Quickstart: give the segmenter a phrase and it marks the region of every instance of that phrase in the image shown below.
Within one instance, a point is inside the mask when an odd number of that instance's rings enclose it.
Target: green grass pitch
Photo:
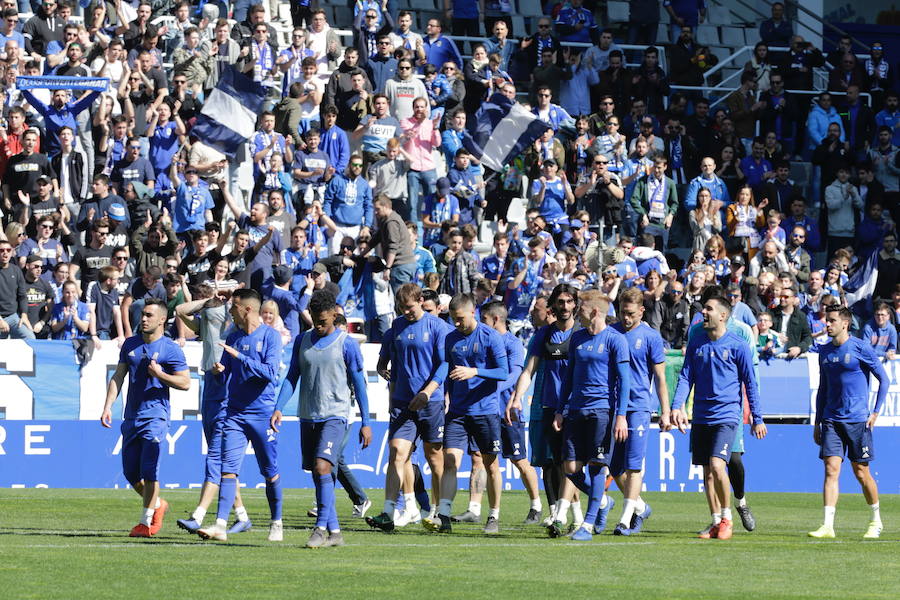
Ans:
[[[488,538],[474,525],[456,525],[452,536],[430,535],[414,524],[392,535],[370,530],[363,521],[349,517],[351,507],[343,491],[338,490],[339,510],[347,544],[344,548],[304,549],[312,521],[304,515],[314,496],[311,490],[285,490],[285,542],[277,544],[267,542],[267,508],[263,490],[246,491],[244,498],[256,527],[250,532],[232,536],[226,544],[205,542],[178,529],[174,521],[191,511],[198,496],[196,491],[175,491],[164,494],[173,507],[156,539],[142,540],[125,537],[139,515],[139,497],[129,490],[29,490],[0,490],[0,597],[8,599],[188,598],[418,598],[642,598],[739,598],[746,600],[777,598],[897,598],[900,593],[900,496],[882,496],[881,503],[886,530],[880,540],[862,541],[869,514],[861,495],[843,494],[837,513],[837,540],[819,541],[807,538],[805,532],[821,524],[820,496],[808,494],[750,494],[759,529],[747,534],[737,522],[732,541],[700,540],[693,534],[709,520],[702,495],[694,493],[649,493],[645,496],[655,511],[641,535],[624,539],[606,533],[587,543],[548,539],[540,527],[520,525],[529,505],[523,492],[504,493],[501,518],[501,535]],[[618,519],[621,494],[612,492],[618,503],[610,517],[611,525]],[[372,490],[373,512],[381,505],[381,491]],[[467,500],[463,491],[454,505],[461,510]]]

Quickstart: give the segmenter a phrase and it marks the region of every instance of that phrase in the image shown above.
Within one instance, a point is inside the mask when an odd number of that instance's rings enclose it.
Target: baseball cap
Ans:
[[[327,274],[327,269],[325,265],[321,262],[317,262],[313,267],[311,271],[319,274]]]
[[[109,206],[109,208],[107,212],[109,217],[110,218],[117,221],[124,221],[126,218],[126,213],[125,209],[123,205],[119,203],[114,203]]]
[[[437,180],[436,184],[436,188],[439,195],[446,195],[450,193],[452,186],[448,178],[442,177]]]

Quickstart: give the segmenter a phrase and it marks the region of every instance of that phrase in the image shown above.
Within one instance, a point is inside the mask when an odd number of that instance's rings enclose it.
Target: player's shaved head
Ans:
[[[582,305],[592,310],[600,310],[604,312],[608,311],[609,305],[609,298],[599,290],[585,290],[580,295],[580,301]]]
[[[453,297],[449,305],[449,309],[451,312],[472,309],[475,307],[474,300],[470,294],[459,294]]]
[[[505,321],[508,317],[508,311],[505,305],[499,301],[492,301],[485,304],[481,307],[480,312],[483,320],[488,317],[492,319],[497,318],[501,319]]]
[[[241,304],[253,307],[258,311],[262,301],[259,292],[251,288],[244,288],[233,291],[232,300],[238,300]]]

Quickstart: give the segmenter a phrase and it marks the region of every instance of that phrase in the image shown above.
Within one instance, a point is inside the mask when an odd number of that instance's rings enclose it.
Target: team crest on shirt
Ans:
[[[244,351],[249,351],[249,345],[245,344],[241,346],[241,349]]]
[[[642,338],[638,338],[635,342],[635,346],[634,346],[636,350],[640,350],[642,345]]]
[[[430,332],[427,331],[423,333],[423,342],[426,343],[429,341],[430,337]]]
[[[605,344],[602,343],[598,345],[597,352],[599,353],[603,353]]]
[[[474,353],[478,353],[479,351],[479,345],[478,343],[474,343],[472,347],[472,352]]]
[[[723,349],[721,353],[721,356],[723,360],[728,360],[730,355],[729,349]]]
[[[849,353],[846,353],[844,356],[844,362],[845,364],[849,364],[851,360],[851,357]]]
[[[261,340],[256,342],[256,351],[258,352],[262,352],[263,348],[263,343]]]

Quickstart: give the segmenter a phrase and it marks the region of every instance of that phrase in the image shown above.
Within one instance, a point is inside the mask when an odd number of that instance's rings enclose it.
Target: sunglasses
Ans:
[[[376,19],[377,17],[377,15],[366,15],[366,19]]]
[[[396,69],[401,70],[411,70],[411,67],[409,66],[400,66]]]
[[[552,95],[548,93],[541,93],[543,94],[538,94],[539,97],[549,97]]]
[[[125,260],[129,259],[128,258],[127,256],[116,256],[111,259],[118,261]]]
[[[108,235],[109,232],[107,231],[98,231],[97,230],[96,235],[100,236],[104,236]]]
[[[610,101],[609,101],[605,101],[600,103],[602,105],[612,105],[615,103]]]
[[[362,163],[358,162],[357,162],[350,163],[350,166],[355,167],[361,167],[363,166]]]
[[[345,245],[341,245],[340,248],[342,250],[353,250],[354,248],[354,246]]]
[[[597,165],[605,165],[609,164],[609,161],[594,161],[594,164]]]
[[[177,84],[185,84],[187,83],[186,80],[174,80],[174,83]]]
[[[547,24],[540,24],[539,23],[538,28],[543,29],[549,29],[551,25]]]
[[[54,227],[55,226],[51,223],[43,223],[45,224],[40,224],[40,227],[46,229],[53,229]]]
[[[681,295],[683,294],[683,290],[673,290],[670,292],[674,295]]]
[[[381,41],[377,43],[380,46],[386,46],[390,45],[390,42],[388,41]]]
[[[173,269],[173,270],[178,268],[178,265],[176,264],[166,264],[165,267],[167,269]]]
[[[443,71],[454,71],[456,70],[455,67],[447,66],[448,67],[443,67]]]

